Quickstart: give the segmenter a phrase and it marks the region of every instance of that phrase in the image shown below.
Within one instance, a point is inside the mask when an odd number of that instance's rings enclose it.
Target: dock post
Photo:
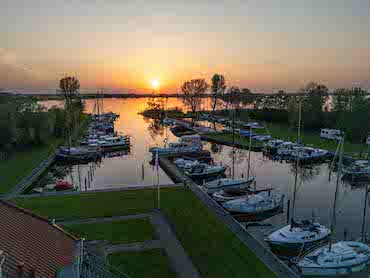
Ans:
[[[290,198],[287,203],[287,223],[289,223],[290,215]]]

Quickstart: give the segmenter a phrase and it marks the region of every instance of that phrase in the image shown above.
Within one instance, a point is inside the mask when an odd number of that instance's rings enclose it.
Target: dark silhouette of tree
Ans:
[[[188,108],[195,116],[195,118],[193,118],[193,124],[195,123],[195,119],[198,113],[201,106],[202,100],[209,86],[208,85],[204,79],[193,79],[191,80],[186,82],[182,85],[181,90],[183,94],[182,99],[184,106]]]
[[[220,106],[222,97],[226,89],[226,83],[225,79],[223,75],[215,74],[212,78],[211,93],[212,91],[211,98],[211,105],[212,111],[213,113],[216,109],[216,108]]]
[[[80,84],[78,80],[74,77],[65,77],[60,80],[59,84],[59,88],[56,93],[63,97],[64,101],[65,116],[66,126],[69,132],[69,137],[71,134],[71,130],[76,127],[79,123],[80,118],[80,114],[84,108],[84,100],[83,102],[79,93],[80,88]]]
[[[80,85],[79,80],[74,77],[65,77],[60,80],[59,84],[59,88],[56,93],[62,96],[63,96],[65,103],[67,106],[79,95]]]
[[[322,122],[324,109],[324,105],[328,98],[328,88],[324,85],[313,82],[309,82],[306,86],[301,89],[301,93],[305,94],[305,98],[303,107],[304,115],[304,121],[307,127],[315,127],[319,126]]]

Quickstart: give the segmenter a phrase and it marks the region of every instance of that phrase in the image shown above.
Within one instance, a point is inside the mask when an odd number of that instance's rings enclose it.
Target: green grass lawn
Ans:
[[[181,188],[162,188],[161,193],[161,207],[176,231],[177,236],[192,260],[202,277],[258,277],[270,277],[274,276],[262,262],[190,191],[185,191]],[[130,191],[91,193],[84,193],[80,195],[13,199],[18,205],[30,209],[39,214],[53,218],[65,219],[78,218],[101,217],[117,215],[124,215],[150,211],[154,206],[154,201],[156,190],[152,189]]]
[[[28,151],[17,151],[12,159],[4,160],[0,160],[0,194],[6,193],[14,186],[23,178],[28,174],[40,163],[45,159],[57,148],[61,145],[65,143],[66,138],[51,138],[48,145],[42,145],[34,146]],[[86,121],[79,132],[79,136],[81,137],[89,122],[90,121]],[[89,115],[81,115],[81,121],[83,121]]]
[[[83,193],[80,195],[58,196],[54,196],[38,198],[17,198],[16,203],[22,207],[29,208],[38,214],[59,220],[64,220],[79,219],[95,217],[101,217],[120,216],[144,212],[150,212],[153,207],[155,192],[145,189],[146,190],[135,191],[113,192],[87,193]]]
[[[55,150],[55,147],[61,144],[66,140],[62,138],[54,138],[49,145],[43,145],[35,146],[29,151],[17,151],[12,159],[4,160],[0,160],[0,194],[3,194],[7,192],[29,173],[40,163],[46,158]]]
[[[171,270],[170,266],[170,262],[167,256],[164,255],[160,249],[154,249],[141,252],[117,253],[108,255],[108,261],[110,265],[114,267],[109,270],[113,273],[117,275],[117,277],[121,277],[119,272],[125,273],[127,275],[131,277],[140,278],[149,278],[153,277],[170,278],[176,278],[176,273]]]
[[[136,242],[138,242],[155,239],[155,235],[154,230],[148,218],[143,218],[141,219],[134,219],[122,221],[117,221],[101,223],[83,224],[76,224],[64,226],[65,229],[70,232],[77,237],[83,237],[87,240],[107,240],[114,244]]]

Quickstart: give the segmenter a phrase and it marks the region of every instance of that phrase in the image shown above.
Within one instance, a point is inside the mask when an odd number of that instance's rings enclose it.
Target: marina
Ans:
[[[107,152],[100,157],[99,161],[91,161],[84,164],[72,163],[70,173],[65,177],[66,182],[79,184],[78,180],[82,179],[81,185],[78,190],[83,191],[115,190],[135,188],[156,187],[157,183],[167,185],[180,183],[184,186],[190,186],[193,181],[184,183],[184,179],[192,178],[197,183],[196,187],[212,201],[223,213],[231,216],[247,231],[256,238],[264,249],[269,250],[269,246],[265,239],[267,235],[287,223],[289,210],[288,203],[293,197],[294,176],[296,172],[295,165],[295,159],[276,159],[272,156],[265,155],[261,148],[257,153],[254,149],[250,153],[245,145],[241,150],[235,143],[235,151],[230,143],[226,145],[203,141],[201,149],[195,152],[190,149],[183,152],[177,151],[170,153],[163,151],[160,156],[158,171],[155,166],[155,157],[158,149],[166,150],[170,144],[178,144],[182,137],[177,137],[172,133],[169,125],[158,124],[157,120],[145,118],[138,113],[139,108],[129,111],[129,107],[134,107],[140,100],[122,100],[120,104],[106,100],[105,104],[108,110],[121,115],[116,120],[114,124],[115,131],[119,131],[129,136],[131,145],[130,149],[115,153]],[[297,173],[299,178],[296,203],[297,227],[301,227],[300,221],[313,218],[325,227],[329,226],[332,210],[330,205],[333,199],[333,193],[335,189],[335,180],[329,181],[331,163],[329,159],[318,163],[302,164],[299,168]],[[351,205],[355,202],[363,203],[364,193],[364,187],[359,184],[348,183],[344,180],[340,182],[338,193],[338,208],[336,235],[336,240],[357,240],[361,235],[361,218],[352,217],[353,214],[361,215],[362,207]],[[270,198],[270,192],[275,192],[276,198],[271,202],[278,205],[261,210],[256,214],[251,214],[246,210],[240,212],[227,210],[228,205],[223,205],[223,200],[212,200],[212,195],[220,193],[232,202],[251,194],[256,194],[254,198],[258,202],[264,202]],[[219,190],[206,191],[204,186],[205,182],[218,184],[219,181],[245,180],[247,170],[251,173],[246,188],[240,192],[233,192],[226,189],[226,193]],[[199,178],[191,177],[190,170],[208,163],[219,168],[214,176],[205,174]],[[138,122],[143,122],[146,128],[138,128]],[[173,158],[164,163],[163,160],[169,155]],[[286,265],[290,265],[287,259],[280,257]],[[93,104],[88,102],[87,109],[92,109]],[[170,164],[181,172],[171,170]],[[192,138],[199,135],[184,135]],[[232,198],[234,193],[239,198]],[[121,119],[132,119],[126,122]],[[285,148],[289,144],[283,144]],[[237,185],[234,189],[239,190]]]

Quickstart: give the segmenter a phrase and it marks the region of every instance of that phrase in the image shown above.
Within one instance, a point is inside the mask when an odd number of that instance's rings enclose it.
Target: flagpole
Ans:
[[[157,173],[157,182],[158,198],[158,209],[160,209],[160,190],[159,175],[159,167],[158,154],[158,150],[156,150],[156,157],[155,162]]]

